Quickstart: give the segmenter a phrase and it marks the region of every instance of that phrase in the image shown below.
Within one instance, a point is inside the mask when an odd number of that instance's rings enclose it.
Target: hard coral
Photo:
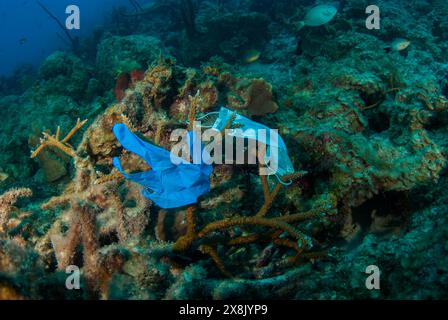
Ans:
[[[7,232],[7,226],[11,213],[14,208],[14,204],[21,198],[28,197],[32,197],[32,190],[27,188],[22,188],[20,189],[12,189],[0,196],[0,233],[3,234]]]
[[[60,141],[60,127],[58,127],[55,135],[51,135],[46,132],[43,133],[43,137],[40,142],[40,144],[36,150],[31,153],[31,158],[34,158],[38,156],[42,150],[43,150],[47,147],[54,147],[62,151],[71,157],[75,157],[75,152],[72,147],[67,143],[75,133],[84,126],[87,120],[82,121],[78,119],[76,124],[72,130]]]

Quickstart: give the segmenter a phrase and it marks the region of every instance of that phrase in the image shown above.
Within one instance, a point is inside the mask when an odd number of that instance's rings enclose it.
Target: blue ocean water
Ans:
[[[67,43],[62,40],[58,33],[63,37],[65,37],[54,20],[49,17],[39,6],[35,0],[1,0],[0,5],[0,36],[2,40],[0,48],[0,75],[9,75],[16,68],[23,64],[39,65],[47,56],[56,50],[64,50],[68,48]],[[101,26],[113,8],[120,6],[131,7],[128,0],[79,0],[75,1],[69,0],[40,0],[64,25],[67,15],[64,11],[68,5],[76,4],[80,9],[81,17],[81,29],[69,31],[73,36],[86,37],[97,27]],[[151,1],[142,1],[143,4]]]

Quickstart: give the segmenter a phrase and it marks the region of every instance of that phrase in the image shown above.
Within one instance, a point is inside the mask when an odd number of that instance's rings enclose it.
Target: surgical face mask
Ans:
[[[214,129],[218,131],[222,131],[233,116],[235,117],[232,123],[232,127],[237,127],[237,129],[227,129],[226,134],[230,136],[245,139],[251,139],[266,145],[266,152],[264,156],[264,161],[269,175],[273,174],[276,175],[280,182],[284,182],[281,178],[282,176],[294,173],[294,167],[288,155],[287,148],[283,140],[276,130],[271,129],[264,125],[258,123],[238,114],[234,114],[234,112],[226,108],[222,107],[216,120],[212,127]]]

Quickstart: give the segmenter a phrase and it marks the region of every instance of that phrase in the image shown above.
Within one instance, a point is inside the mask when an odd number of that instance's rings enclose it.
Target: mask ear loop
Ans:
[[[285,186],[289,186],[292,184],[292,180],[287,181],[289,182],[284,182],[278,174],[276,174],[274,170],[267,164],[266,159],[264,159],[264,164],[273,175],[277,178],[278,182]],[[210,112],[198,118],[197,119],[197,120],[201,120],[211,115],[218,115],[221,113],[219,112]],[[201,125],[201,127],[206,128],[211,128],[215,125],[210,125],[204,126],[206,125]],[[185,123],[190,124],[188,119]],[[268,178],[269,180],[269,176],[268,174]]]
[[[197,117],[196,120],[201,120],[211,115],[219,115],[220,112],[210,112],[200,117]],[[201,125],[201,127],[206,128],[211,128],[215,125]],[[185,122],[189,125],[190,124],[189,120],[188,120]]]
[[[290,186],[293,182],[290,178],[289,182],[284,182],[281,178],[267,163],[265,157],[264,159],[264,164],[271,173],[277,178],[278,182],[284,186]],[[269,180],[269,176],[268,174],[268,178]]]

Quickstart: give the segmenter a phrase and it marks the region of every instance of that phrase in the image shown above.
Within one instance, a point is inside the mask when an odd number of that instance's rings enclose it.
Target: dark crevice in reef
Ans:
[[[359,225],[361,230],[358,240],[359,242],[368,234],[372,232],[379,235],[386,235],[391,233],[391,232],[399,230],[404,226],[409,216],[413,210],[413,206],[408,192],[403,192],[391,191],[389,192],[381,193],[368,200],[361,205],[353,209],[352,212],[353,223]]]
[[[380,112],[376,112],[371,114],[368,116],[368,126],[370,130],[374,132],[379,133],[386,131],[390,128],[390,121],[389,117],[386,113]]]
[[[101,235],[99,241],[101,246],[107,246],[119,242],[119,240],[117,232],[114,231],[107,234]]]
[[[429,122],[424,128],[431,131],[435,131],[441,129],[445,129],[448,123],[448,112],[444,111],[433,115],[430,117]]]
[[[324,193],[330,181],[331,173],[327,170],[323,170],[321,171],[317,171],[311,172],[307,175],[298,181],[302,187],[302,191],[304,196],[310,198],[315,195]],[[319,181],[319,183],[315,182]]]
[[[364,103],[366,107],[377,106],[384,102],[385,98],[384,94],[385,93],[377,91],[379,92],[368,93],[366,92],[362,92],[361,91],[360,96]]]
[[[75,251],[75,254],[73,260],[73,265],[80,267],[82,267],[84,265],[83,254],[83,249],[81,248],[76,248],[79,249]]]

